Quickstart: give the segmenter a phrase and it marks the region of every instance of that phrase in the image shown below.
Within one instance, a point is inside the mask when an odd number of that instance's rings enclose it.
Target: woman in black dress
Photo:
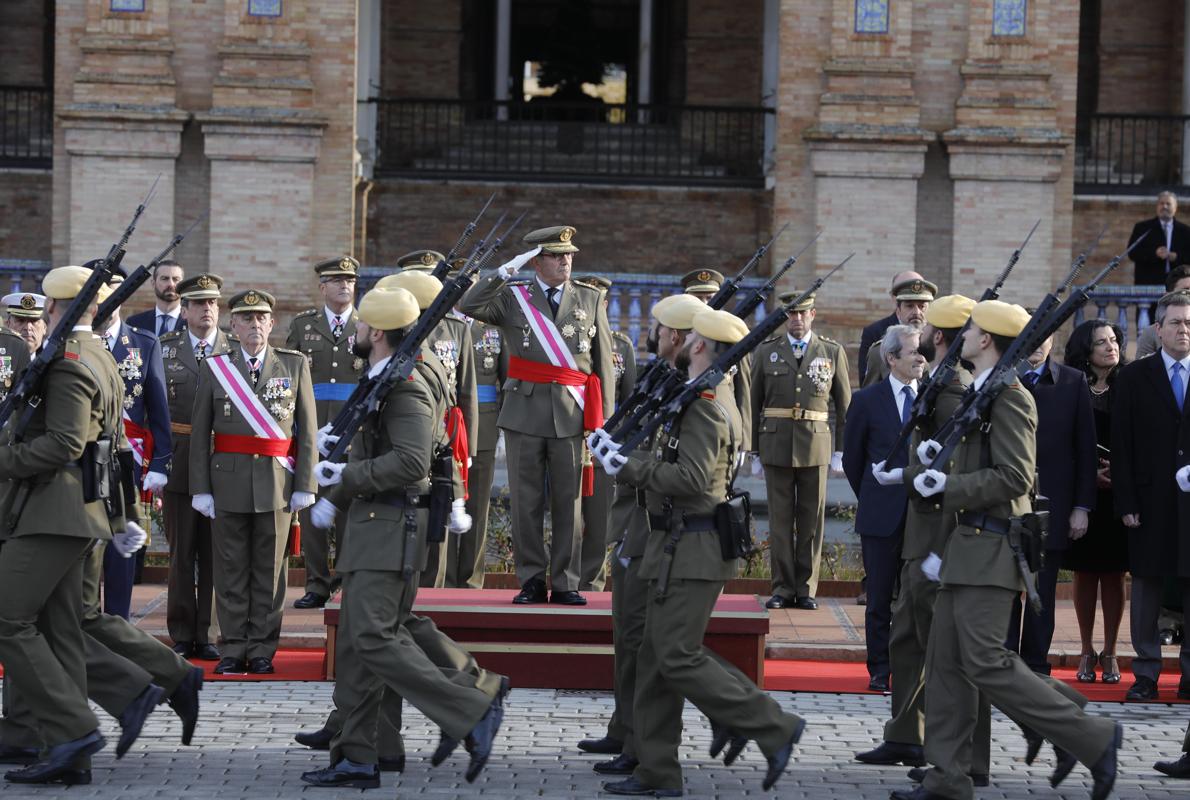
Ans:
[[[1075,329],[1066,345],[1065,364],[1085,372],[1089,385],[1099,447],[1098,494],[1086,534],[1073,540],[1063,558],[1063,566],[1074,572],[1074,604],[1080,630],[1081,650],[1077,679],[1082,682],[1095,682],[1097,662],[1102,668],[1102,680],[1106,683],[1118,683],[1121,677],[1116,657],[1116,642],[1124,611],[1125,585],[1124,577],[1128,561],[1126,533],[1120,518],[1114,511],[1108,449],[1111,428],[1112,384],[1122,363],[1122,333],[1116,325],[1100,319],[1086,321]],[[1102,652],[1097,655],[1093,646],[1097,597],[1101,595],[1104,620],[1104,642]]]

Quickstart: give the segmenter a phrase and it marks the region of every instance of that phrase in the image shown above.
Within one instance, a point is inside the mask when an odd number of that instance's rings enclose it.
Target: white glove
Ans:
[[[834,452],[832,454],[829,469],[831,473],[840,474],[844,472],[842,460],[842,452]]]
[[[610,438],[610,435],[601,427],[593,431],[588,437],[586,441],[588,447],[593,457],[602,462],[610,454],[619,452],[621,445]]]
[[[315,477],[320,487],[327,487],[340,483],[342,480],[341,474],[346,465],[341,463],[326,461],[320,461],[315,468]]]
[[[505,439],[502,431],[498,433],[498,435],[494,453],[494,459],[498,461],[503,460],[506,454]]]
[[[764,474],[763,464],[758,453],[752,453],[751,473],[754,478],[762,478]]]
[[[886,461],[882,461],[871,465],[872,472],[878,484],[882,486],[886,486],[899,485],[903,483],[903,468],[895,468],[891,470],[885,470]]]
[[[338,442],[339,437],[331,434],[332,424],[328,423],[318,430],[316,434],[316,443],[319,453],[324,456],[328,455]]]
[[[735,454],[735,462],[734,466],[737,471],[743,466],[749,455],[747,451],[741,450]]]
[[[946,474],[938,470],[932,469],[927,469],[914,479],[913,484],[922,497],[929,497],[944,491],[947,478]],[[932,487],[926,483],[927,479],[932,479]]]
[[[305,509],[315,504],[316,498],[316,494],[309,492],[294,491],[291,495],[289,506],[290,513],[295,513]]]
[[[1184,492],[1190,492],[1190,465],[1182,467],[1176,471],[1175,476],[1179,489]]]
[[[144,491],[160,494],[167,484],[169,478],[163,473],[154,471],[150,471],[143,477],[142,487]]]
[[[465,510],[465,499],[455,499],[452,503],[452,508],[448,522],[448,529],[451,533],[459,535],[466,532],[472,528],[472,518]]]
[[[125,531],[113,535],[112,544],[120,555],[124,558],[129,558],[147,542],[147,533],[136,522],[128,521]]]
[[[516,274],[523,265],[541,252],[541,247],[539,246],[531,250],[516,256],[507,262],[501,265],[497,270],[498,275],[503,279],[507,279]]]
[[[932,439],[921,442],[917,448],[916,453],[920,462],[927,465],[931,463],[942,448],[941,444]]]
[[[326,498],[322,498],[311,508],[310,515],[311,524],[316,528],[324,530],[330,530],[334,525],[336,516],[338,512],[337,507]]]
[[[935,553],[931,552],[923,562],[921,566],[922,571],[931,582],[940,582],[940,570],[942,563],[941,558]]]
[[[192,497],[192,508],[210,519],[215,519],[215,507],[213,495],[209,494],[199,494]]]
[[[622,455],[618,452],[611,452],[601,461],[607,474],[613,476],[619,473],[628,461],[628,457]]]

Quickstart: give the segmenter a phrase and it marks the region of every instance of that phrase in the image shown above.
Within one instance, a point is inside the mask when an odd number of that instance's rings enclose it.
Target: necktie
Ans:
[[[200,340],[195,347],[195,357],[200,364],[206,356],[208,344],[205,340]]]
[[[1033,371],[1029,371],[1023,376],[1023,380],[1027,388],[1032,389],[1035,387],[1040,377],[1039,373]]]
[[[255,357],[249,357],[250,374],[250,378],[254,388],[257,384],[260,376],[259,359]]]
[[[548,301],[553,315],[556,316],[560,305],[558,295],[561,290],[555,287],[548,290],[547,294],[548,296]]]
[[[168,315],[163,314],[158,319],[158,326],[157,335],[160,336],[171,331],[172,330],[171,319]]]
[[[911,416],[912,407],[915,400],[915,391],[911,386],[907,385],[902,388],[903,401],[901,413],[901,420],[903,425],[908,422]]]
[[[332,333],[335,339],[339,339],[341,337],[344,328],[342,320],[339,316],[335,316],[333,320]]]
[[[1183,376],[1184,368],[1180,362],[1175,362],[1172,368],[1172,372],[1171,383],[1176,402],[1179,410],[1183,409],[1185,398],[1185,381]]]
[[[105,334],[104,338],[108,351],[114,351],[115,337],[113,334]]]

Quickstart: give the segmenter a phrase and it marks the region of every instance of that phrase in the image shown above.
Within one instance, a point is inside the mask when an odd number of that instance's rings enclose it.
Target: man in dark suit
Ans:
[[[130,316],[127,320],[128,324],[157,337],[184,328],[185,322],[181,315],[181,307],[178,286],[184,278],[184,271],[181,265],[171,259],[160,263],[153,272],[152,284],[156,300],[155,308]]]
[[[868,325],[862,330],[858,354],[859,385],[863,385],[866,372],[866,359],[869,349],[879,340],[883,337],[887,329],[899,321],[894,307],[894,313]],[[896,304],[895,288],[905,281],[915,279],[923,279],[920,274],[911,270],[894,273],[890,287],[890,295]]]
[[[1181,522],[1190,512],[1190,494],[1189,470],[1190,424],[1187,420],[1185,397],[1190,364],[1190,294],[1176,292],[1165,295],[1157,305],[1157,330],[1162,349],[1152,356],[1132,362],[1121,369],[1114,385],[1111,466],[1116,513],[1120,515],[1128,531],[1129,569],[1132,575],[1130,614],[1131,641],[1137,656],[1131,661],[1135,682],[1126,695],[1127,700],[1152,700],[1158,697],[1157,681],[1161,670],[1161,645],[1158,636],[1158,620],[1166,577],[1180,577],[1184,606],[1190,604],[1190,546],[1179,545],[1184,535]],[[1190,697],[1190,643],[1183,643],[1180,656],[1182,681],[1177,692],[1180,697]]]
[[[1157,217],[1136,223],[1129,238],[1129,247],[1147,232],[1147,237],[1129,255],[1135,266],[1134,284],[1139,285],[1162,285],[1168,272],[1179,265],[1190,262],[1190,227],[1176,220],[1177,198],[1172,192],[1164,191],[1157,196]]]
[[[1025,610],[1022,624],[1022,604],[1019,596],[1013,605],[1006,646],[1020,655],[1031,670],[1049,675],[1048,651],[1053,638],[1056,585],[1063,552],[1068,549],[1071,540],[1080,538],[1087,532],[1089,511],[1094,507],[1096,496],[1097,443],[1088,387],[1082,371],[1057,363],[1049,357],[1052,346],[1051,337],[1029,357],[1030,370],[1022,376],[1022,383],[1033,395],[1038,411],[1037,448],[1038,493],[1049,499],[1049,525],[1043,566],[1037,577],[1037,588],[1043,607],[1040,615]]]
[[[868,465],[885,460],[903,424],[909,416],[927,360],[918,352],[921,331],[906,325],[895,325],[886,330],[881,347],[881,354],[890,369],[889,378],[855,393],[848,409],[844,434],[843,465],[847,478],[858,499],[856,530],[860,535],[868,595],[865,613],[867,663],[872,691],[888,691],[890,674],[889,643],[892,598],[900,565],[900,552],[906,512],[907,491],[903,483],[880,485]],[[908,455],[907,443],[886,465],[886,469],[906,466]]]

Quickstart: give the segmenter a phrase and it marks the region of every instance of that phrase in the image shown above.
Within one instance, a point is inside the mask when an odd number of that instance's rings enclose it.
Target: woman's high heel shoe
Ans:
[[[1101,654],[1100,658],[1100,662],[1102,669],[1102,681],[1106,684],[1115,684],[1119,683],[1121,679],[1121,675],[1118,664],[1117,657],[1113,654]]]
[[[1079,682],[1088,683],[1094,683],[1096,679],[1095,666],[1098,660],[1098,656],[1093,652],[1089,654],[1083,654],[1080,658],[1078,669],[1076,674],[1076,678]],[[1117,672],[1117,681],[1119,680]]]

